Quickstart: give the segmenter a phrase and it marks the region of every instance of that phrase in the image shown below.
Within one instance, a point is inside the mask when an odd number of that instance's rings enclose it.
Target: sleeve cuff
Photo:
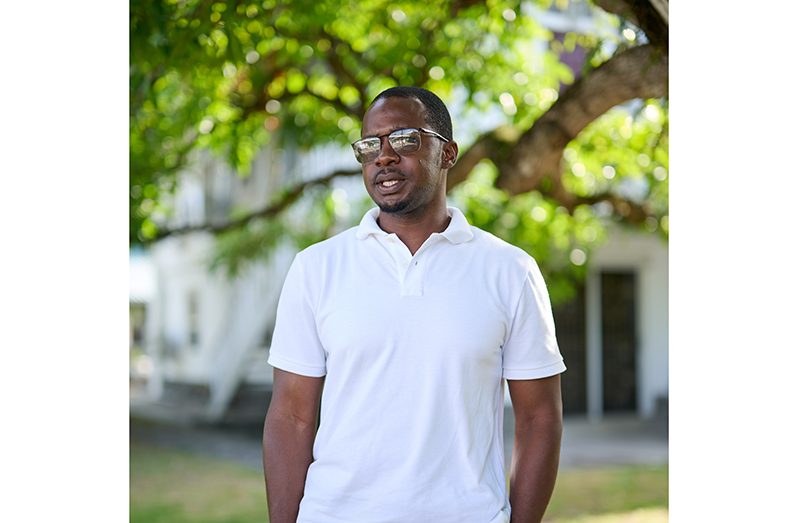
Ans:
[[[502,378],[511,380],[536,379],[548,377],[564,372],[566,369],[563,360],[561,360],[552,364],[542,367],[523,369],[513,369],[503,368]]]
[[[312,366],[299,363],[271,354],[270,355],[267,361],[270,365],[276,368],[297,374],[310,377],[321,377],[326,375],[326,366]]]

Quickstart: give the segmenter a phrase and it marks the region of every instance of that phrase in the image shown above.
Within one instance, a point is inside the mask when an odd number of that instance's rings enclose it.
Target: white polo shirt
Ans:
[[[540,379],[566,370],[556,342],[549,297],[537,264],[527,253],[468,223],[460,210],[450,207],[451,223],[444,232],[432,234],[413,256],[396,235],[386,233],[377,226],[377,207],[367,213],[359,225],[304,250],[296,256],[286,278],[280,299],[269,360],[272,366],[304,376],[326,376],[322,396],[320,421],[299,513],[298,522],[384,523],[484,523],[510,521],[503,444],[504,379]]]

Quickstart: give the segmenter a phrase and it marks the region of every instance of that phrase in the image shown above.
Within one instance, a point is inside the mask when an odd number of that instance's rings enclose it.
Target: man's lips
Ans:
[[[406,176],[402,173],[398,171],[380,171],[375,175],[374,180],[374,184],[381,184],[388,181],[397,180],[403,180]]]
[[[380,172],[375,176],[374,181],[375,186],[383,193],[389,193],[394,192],[400,188],[404,181],[405,177],[403,174],[396,172]]]
[[[376,189],[379,194],[384,195],[388,195],[392,194],[397,193],[401,190],[404,184],[404,180],[392,179],[376,184]]]

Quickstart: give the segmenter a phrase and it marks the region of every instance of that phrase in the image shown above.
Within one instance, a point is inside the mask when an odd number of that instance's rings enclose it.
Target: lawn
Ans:
[[[133,444],[130,448],[130,523],[268,523],[264,483],[259,471],[224,461],[197,456],[183,452]],[[599,469],[567,470],[560,473],[555,491],[544,521],[562,523],[666,523],[668,519],[668,467],[616,467]]]
[[[130,523],[262,523],[268,521],[264,482],[261,472],[230,462],[198,456],[184,452],[133,444],[130,448]]]
[[[637,466],[581,469],[561,471],[544,521],[564,523],[666,523],[668,519],[668,466],[653,467]]]

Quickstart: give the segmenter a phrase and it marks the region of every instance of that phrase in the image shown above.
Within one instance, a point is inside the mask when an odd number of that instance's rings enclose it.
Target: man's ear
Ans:
[[[449,169],[454,166],[457,160],[458,150],[458,146],[456,142],[452,141],[443,144],[442,153],[443,158],[442,161],[442,168]]]

